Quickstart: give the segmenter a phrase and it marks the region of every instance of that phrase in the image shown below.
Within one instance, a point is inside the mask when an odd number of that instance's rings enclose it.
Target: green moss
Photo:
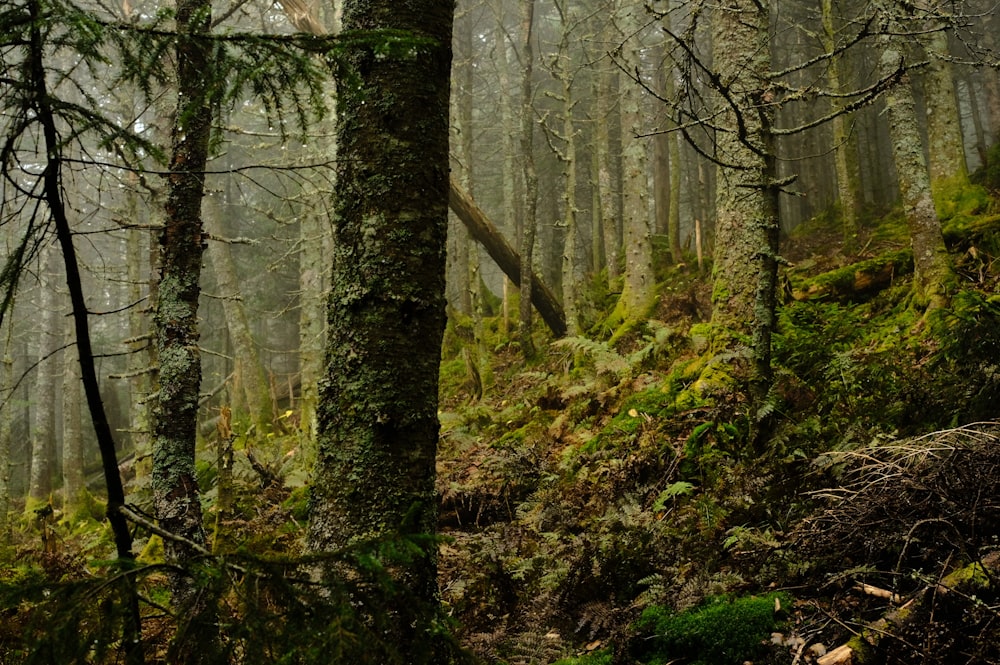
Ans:
[[[152,535],[149,539],[137,557],[137,561],[146,564],[157,564],[164,562],[164,548],[162,538],[157,535]]]
[[[613,655],[610,651],[602,650],[593,653],[559,660],[553,665],[611,665],[613,661]]]
[[[785,608],[791,607],[792,597],[783,593],[772,593],[762,596],[732,598],[723,596],[711,598],[698,607],[680,613],[658,606],[646,607],[637,625],[639,633],[652,639],[645,641],[652,646],[646,658],[682,658],[693,665],[737,665],[762,655],[768,636],[781,628],[782,622],[776,614],[776,602]]]
[[[807,279],[796,279],[795,273],[788,273],[791,279],[796,299],[809,299],[826,297],[831,295],[845,297],[860,295],[899,276],[912,272],[913,268],[912,250],[906,248],[888,252],[868,260],[850,264]]]
[[[984,187],[969,183],[965,176],[956,176],[947,180],[934,183],[933,187],[935,207],[939,218],[943,220],[948,220],[958,217],[970,217],[978,215],[987,210],[990,204],[990,197],[988,192]]]
[[[292,490],[289,496],[282,504],[283,508],[289,512],[295,520],[303,523],[307,521],[309,517],[309,502],[310,494],[308,486],[301,486]]]

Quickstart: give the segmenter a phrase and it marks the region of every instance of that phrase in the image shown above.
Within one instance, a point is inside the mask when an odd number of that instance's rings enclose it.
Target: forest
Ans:
[[[989,0],[457,0],[0,0],[0,665],[230,665],[366,663],[381,665],[1000,664],[1000,27]]]

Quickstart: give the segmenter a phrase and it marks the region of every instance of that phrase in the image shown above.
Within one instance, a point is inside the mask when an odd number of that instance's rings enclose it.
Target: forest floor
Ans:
[[[984,195],[953,201],[945,230],[956,271],[950,306],[927,314],[912,305],[907,234],[897,214],[886,217],[862,233],[847,253],[832,220],[816,220],[784,240],[783,294],[774,342],[775,385],[764,402],[752,405],[745,390],[750,350],[740,345],[714,355],[709,348],[710,277],[693,266],[659,266],[660,299],[650,319],[611,345],[599,322],[615,303],[614,287],[595,279],[588,293],[590,333],[552,342],[538,329],[539,355],[527,365],[496,315],[486,317],[478,347],[470,321],[453,318],[446,336],[441,374],[439,463],[441,597],[458,641],[482,663],[517,665],[701,664],[1000,663],[1000,270],[1000,205]],[[374,662],[378,609],[358,610],[365,593],[386,581],[384,562],[405,556],[414,543],[376,542],[341,557],[355,567],[342,588],[323,588],[344,602],[318,603],[314,583],[302,577],[301,558],[308,512],[309,440],[292,426],[263,439],[246,434],[232,438],[232,477],[221,477],[219,442],[205,441],[197,464],[214,551],[193,570],[206,597],[217,600],[224,648],[234,664]],[[168,610],[171,567],[163,563],[161,539],[137,528],[142,553],[134,572],[117,569],[99,500],[71,509],[56,502],[44,511],[26,509],[0,567],[0,663],[120,663],[120,638],[127,614],[120,599],[137,590],[142,601],[146,664],[171,662],[169,647],[177,626]],[[140,460],[128,487],[130,506],[151,511],[147,460]]]
[[[995,555],[1000,542],[1000,280],[996,204],[982,201],[954,209],[945,231],[958,276],[950,308],[927,315],[911,306],[909,250],[901,221],[891,216],[863,232],[853,253],[844,252],[838,231],[819,220],[785,240],[784,296],[775,343],[776,384],[765,403],[751,406],[740,376],[750,359],[741,347],[713,357],[708,353],[709,279],[689,266],[662,267],[660,304],[648,323],[611,347],[599,334],[551,343],[529,368],[494,327],[486,337],[498,341],[481,398],[474,397],[455,333],[442,373],[441,529],[449,538],[441,557],[443,598],[461,627],[462,641],[488,662],[526,665],[548,663],[830,663],[855,662],[902,663],[1000,663],[1000,602]]]

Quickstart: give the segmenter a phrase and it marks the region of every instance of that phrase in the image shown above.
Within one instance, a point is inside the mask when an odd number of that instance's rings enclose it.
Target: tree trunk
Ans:
[[[655,277],[653,269],[652,240],[651,236],[648,177],[648,139],[644,137],[645,131],[641,102],[643,90],[637,82],[627,79],[620,97],[623,187],[622,219],[624,258],[624,281],[618,309],[622,321],[635,321],[648,315],[656,299]],[[644,5],[627,2],[621,2],[618,15],[619,29],[625,42],[621,50],[621,66],[630,73],[639,71],[641,46],[639,34],[642,30]]]
[[[153,345],[149,335],[148,300],[139,305],[133,306],[129,311],[128,317],[129,335],[127,369],[129,388],[129,426],[133,451],[138,461],[151,453],[148,400],[151,392],[151,358],[149,350]],[[145,238],[146,234],[138,228],[129,228],[126,232],[126,267],[128,284],[129,302],[140,303],[150,279],[148,266],[149,248]],[[124,194],[127,198],[126,218],[138,224],[138,194],[130,189]]]
[[[657,233],[662,233],[666,235],[672,263],[677,266],[683,262],[680,227],[680,202],[681,186],[680,139],[676,127],[668,112],[664,114],[664,128],[668,132],[659,134],[654,138],[656,187]],[[676,90],[674,64],[672,57],[664,53],[658,73],[658,82],[660,93],[665,100],[676,100]],[[662,21],[664,30],[671,30],[671,15],[669,5]]]
[[[177,0],[175,21],[178,36],[175,48],[178,103],[173,129],[165,217],[160,238],[160,275],[154,323],[156,352],[159,360],[158,393],[153,425],[153,459],[152,482],[155,511],[161,527],[185,540],[163,539],[166,560],[183,567],[199,554],[187,541],[203,547],[206,541],[195,471],[195,451],[198,404],[202,370],[198,347],[199,333],[197,316],[202,259],[205,239],[201,211],[212,117],[208,73],[213,66],[210,43],[197,37],[208,33],[211,21],[210,0]],[[187,663],[217,663],[217,631],[212,603],[194,586],[191,578],[179,573],[172,578],[173,603],[179,617],[188,622],[188,628],[178,633],[173,660]]]
[[[552,69],[554,76],[560,84],[561,120],[561,137],[563,149],[556,153],[563,166],[563,224],[565,231],[561,261],[562,302],[566,317],[568,334],[577,336],[580,332],[577,301],[579,282],[579,268],[577,202],[577,134],[574,112],[576,104],[573,88],[574,74],[571,60],[570,45],[573,38],[574,16],[573,5],[566,1],[558,6],[561,22],[561,34]]]
[[[40,256],[38,318],[40,328],[37,332],[38,349],[35,387],[32,396],[31,458],[29,480],[29,498],[36,503],[47,501],[52,490],[52,481],[55,463],[56,437],[55,425],[56,413],[55,407],[56,383],[60,374],[58,366],[58,350],[61,338],[59,327],[60,319],[53,276],[57,256],[54,248],[46,247]]]
[[[234,398],[233,416],[247,418],[260,434],[265,435],[271,430],[274,418],[269,382],[251,331],[240,288],[240,280],[222,222],[220,207],[214,197],[209,197],[205,204],[204,222],[208,235],[216,239],[208,245],[207,253],[222,300],[224,315],[235,362],[234,373],[235,392],[242,395],[242,402],[237,402]]]
[[[850,117],[842,113],[832,119],[831,126],[838,197],[842,222],[841,226],[845,247],[849,252],[854,250],[860,228],[859,216],[860,204],[860,178],[855,145],[854,132],[850,131]],[[837,46],[833,0],[822,0],[821,7],[823,31],[823,46],[827,53],[833,53]],[[842,79],[845,58],[839,56],[831,56],[827,70],[827,82],[831,92],[840,93],[843,86]],[[833,111],[841,109],[843,105],[839,98],[834,98]]]
[[[63,494],[68,513],[81,504],[85,487],[83,470],[84,464],[81,413],[81,381],[78,363],[66,361],[64,365],[62,391],[62,417],[63,447],[62,462]],[[72,331],[67,337],[68,348],[75,341]]]
[[[531,358],[536,352],[532,338],[532,288],[533,260],[537,227],[538,179],[535,167],[533,142],[534,132],[533,84],[534,36],[533,32],[535,0],[519,0],[521,34],[524,40],[520,54],[522,70],[520,120],[520,155],[524,186],[524,214],[521,221],[520,251],[521,259],[519,318],[519,342],[523,356]]]
[[[617,169],[615,161],[619,156],[613,148],[610,127],[620,119],[620,108],[614,101],[618,86],[618,71],[610,66],[602,66],[598,74],[596,97],[597,118],[594,150],[597,154],[598,170],[596,186],[599,192],[600,206],[600,222],[607,273],[609,282],[614,280],[621,274],[621,254],[622,242],[620,229],[619,202],[620,189],[616,177]]]
[[[770,47],[768,39],[769,6],[748,0],[737,0],[716,11],[713,27],[713,62],[722,82],[729,82],[727,94],[735,103],[735,109],[723,99],[726,131],[716,133],[717,153],[724,163],[717,170],[717,210],[713,297],[713,324],[724,333],[718,338],[728,345],[732,333],[751,338],[754,365],[753,388],[756,399],[766,394],[771,378],[771,337],[774,327],[779,222],[773,137],[774,108],[766,97],[770,67]]]
[[[328,312],[327,368],[319,405],[318,456],[313,477],[308,545],[313,552],[336,552],[377,539],[411,538],[436,532],[437,502],[434,481],[438,431],[438,376],[445,319],[445,256],[447,227],[449,78],[453,3],[436,0],[348,0],[344,5],[344,32],[362,31],[371,37],[347,43],[343,61],[353,84],[340,90],[332,289]],[[436,543],[431,542],[405,560],[383,560],[405,600],[396,602],[391,628],[371,645],[374,661],[384,640],[409,664],[442,662],[433,634],[437,607]],[[418,53],[385,55],[371,45],[382,31],[428,38],[435,43],[414,48]]]
[[[927,165],[932,193],[936,196],[940,196],[952,188],[968,186],[969,182],[961,124],[951,63],[949,59],[948,33],[939,29],[924,36],[924,46],[930,61],[925,71],[924,97],[927,111],[928,161]]]
[[[504,31],[497,28],[495,32],[495,46],[497,54],[500,95],[499,102],[502,130],[503,165],[502,178],[502,197],[501,204],[503,213],[502,230],[516,239],[521,237],[518,215],[516,169],[517,145],[516,139],[519,131],[512,103],[513,89],[510,80],[510,63],[508,53],[510,47]],[[503,283],[503,299],[502,328],[504,333],[509,332],[510,312],[510,281],[520,282],[520,269],[517,280],[510,280],[509,273]],[[503,23],[503,15],[498,20]]]
[[[883,0],[876,6],[887,18],[888,32],[879,37],[880,56],[879,65],[880,74],[885,78],[895,75],[899,76],[899,82],[886,93],[886,103],[892,152],[895,162],[904,211],[910,234],[915,266],[914,293],[918,305],[934,308],[946,305],[948,301],[947,286],[953,275],[932,196],[929,175],[919,128],[915,102],[909,76],[905,71],[905,47],[893,33],[903,34],[892,12],[904,10]]]

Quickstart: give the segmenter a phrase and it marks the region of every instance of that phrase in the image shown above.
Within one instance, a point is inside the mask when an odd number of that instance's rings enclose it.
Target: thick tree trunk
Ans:
[[[927,111],[928,169],[932,193],[939,196],[950,188],[967,186],[969,182],[961,124],[951,63],[949,59],[948,34],[939,28],[924,37],[924,46],[930,60],[925,73],[924,97]]]
[[[913,250],[915,273],[914,294],[919,305],[927,305],[932,308],[946,305],[948,301],[947,286],[953,275],[932,196],[931,185],[916,110],[916,106],[908,74],[902,73],[899,82],[886,93],[886,103],[892,152],[895,162],[904,211],[908,226]],[[900,39],[891,33],[903,33],[892,13],[903,9],[884,1],[878,4],[878,9],[884,13],[890,31],[879,37],[880,56],[879,63],[880,74],[885,78],[899,74],[905,66],[905,48]]]
[[[649,139],[645,137],[641,99],[643,91],[639,84],[627,79],[620,98],[623,184],[623,214],[624,284],[618,308],[622,321],[634,321],[647,316],[656,299],[650,218],[648,175],[648,157]],[[618,8],[619,29],[624,43],[621,50],[621,65],[628,73],[639,71],[641,45],[639,35],[642,29],[644,5],[623,1]]]
[[[348,0],[344,5],[344,32],[362,31],[366,39],[347,43],[344,62],[353,83],[340,90],[337,136],[338,144],[332,289],[328,310],[329,332],[326,375],[321,387],[317,459],[312,487],[308,547],[314,552],[334,552],[372,540],[434,534],[436,529],[435,461],[439,427],[437,416],[440,352],[445,322],[445,256],[447,225],[449,83],[453,3],[439,0]],[[436,544],[431,543],[405,560],[384,561],[405,601],[397,602],[391,630],[381,635],[409,664],[441,662],[433,634],[437,596]],[[433,40],[433,44],[416,46],[413,53],[382,54],[371,46],[382,30]],[[373,654],[382,645],[372,643]]]
[[[773,138],[770,132],[774,121],[774,108],[766,97],[770,67],[770,46],[768,42],[769,7],[749,0],[739,0],[718,9],[715,14],[713,41],[714,63],[722,81],[729,82],[727,96],[735,102],[735,109],[723,100],[726,131],[716,133],[717,153],[725,164],[718,168],[716,237],[713,294],[713,324],[727,332],[719,338],[728,345],[729,334],[750,337],[753,350],[755,396],[759,398],[766,392],[770,382],[771,335],[774,328],[779,223]]]
[[[199,554],[188,542],[203,546],[206,541],[195,469],[196,427],[202,369],[198,347],[199,333],[197,315],[203,252],[206,240],[202,224],[201,210],[212,117],[208,73],[213,66],[210,42],[197,37],[208,33],[211,20],[210,0],[176,0],[176,63],[178,103],[173,130],[165,217],[160,239],[160,275],[154,323],[156,352],[159,360],[158,395],[153,422],[153,460],[152,483],[156,516],[162,528],[184,539],[164,539],[165,556],[169,562],[184,566]],[[189,626],[175,645],[174,660],[187,663],[217,663],[217,638],[213,607],[188,576],[177,574],[172,579],[174,609]]]
[[[493,260],[515,286],[520,286],[522,259],[491,221],[466,192],[452,179],[449,188],[449,205],[466,227],[473,238],[482,245]],[[566,317],[561,306],[552,291],[544,284],[536,273],[532,272],[532,303],[555,337],[564,337],[567,333]]]

